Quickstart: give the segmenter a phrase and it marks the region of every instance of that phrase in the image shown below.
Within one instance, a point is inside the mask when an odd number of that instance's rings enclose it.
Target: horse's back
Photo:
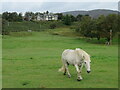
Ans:
[[[76,55],[75,50],[69,49],[67,49],[63,51],[62,56],[62,60],[65,62],[69,62],[67,63],[74,64],[75,63]]]
[[[67,56],[68,55],[69,55],[75,51],[71,49],[67,49],[63,51],[62,56],[63,57]]]

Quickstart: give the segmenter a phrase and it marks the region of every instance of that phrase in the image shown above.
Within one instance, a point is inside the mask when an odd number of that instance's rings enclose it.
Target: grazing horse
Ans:
[[[90,59],[90,55],[85,52],[84,50],[77,48],[75,50],[69,49],[64,50],[62,54],[62,61],[63,65],[59,70],[59,71],[63,71],[65,76],[67,71],[67,73],[69,78],[71,77],[70,72],[69,74],[68,66],[69,64],[74,65],[76,69],[78,74],[77,79],[78,81],[82,80],[81,71],[84,64],[87,70],[87,73],[90,73],[91,69],[90,71],[90,64],[91,60]]]

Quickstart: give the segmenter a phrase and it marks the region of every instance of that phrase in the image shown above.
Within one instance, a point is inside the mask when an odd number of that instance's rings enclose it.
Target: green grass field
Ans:
[[[16,37],[13,32],[10,36],[4,36],[2,41],[3,41],[3,70],[3,88],[118,88],[118,49],[117,45],[113,45],[107,46],[103,44],[94,44],[86,42],[84,39],[75,37],[68,37],[57,35],[52,35],[47,32],[34,32],[30,33],[24,33],[23,37],[20,33],[14,33],[20,35]],[[58,70],[62,65],[61,58],[61,54],[65,48],[66,49],[68,48],[73,49],[77,48],[81,48],[90,54],[92,63],[91,64],[91,70],[92,70],[90,74],[87,74],[86,70],[84,67],[82,74],[83,80],[79,82],[75,79],[77,79],[77,74],[76,70],[74,66],[69,66],[69,69],[72,76],[73,77],[69,78],[66,76],[64,76],[62,72],[58,72]]]

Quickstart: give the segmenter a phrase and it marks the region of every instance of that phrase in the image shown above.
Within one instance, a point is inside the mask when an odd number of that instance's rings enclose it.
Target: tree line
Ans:
[[[2,15],[2,19],[6,20],[10,22],[15,21],[23,21],[23,18],[22,13],[12,12],[4,12]]]
[[[17,22],[21,21],[25,21],[23,20],[28,21],[34,21],[37,17],[39,15],[47,14],[50,12],[48,11],[42,13],[38,12],[33,13],[35,12],[25,12],[24,16],[22,13],[12,12],[3,12],[2,15],[2,19],[4,19],[10,22],[19,21]],[[82,16],[83,15],[77,15],[79,16],[75,17],[72,15],[64,15],[61,13],[55,13],[55,15],[58,15],[58,20],[61,20],[65,22],[64,24],[69,25],[71,24],[71,22],[77,21],[81,21],[80,20]],[[87,16],[86,14],[85,16]],[[69,20],[70,18],[70,22]],[[69,21],[66,21],[67,20]]]
[[[25,12],[24,16],[22,13],[12,12],[3,12],[2,15],[2,19],[4,19],[10,22],[12,22],[19,21],[17,22],[22,21],[34,21],[37,17],[39,15],[47,14],[50,12],[48,11],[42,13],[38,12],[33,13],[35,12]],[[63,15],[61,14],[63,13],[55,13],[55,15],[58,15],[58,20],[61,20]]]

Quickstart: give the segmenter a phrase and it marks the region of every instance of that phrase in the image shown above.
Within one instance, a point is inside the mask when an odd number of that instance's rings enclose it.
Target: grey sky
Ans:
[[[0,13],[3,12],[7,11],[12,12],[14,11],[19,12],[23,12],[23,13],[27,11],[38,12],[38,11],[41,12],[47,11],[47,10],[54,13],[59,12],[71,11],[78,10],[86,10],[101,9],[107,9],[114,10],[118,10],[118,3],[116,2],[2,2],[2,11]]]

